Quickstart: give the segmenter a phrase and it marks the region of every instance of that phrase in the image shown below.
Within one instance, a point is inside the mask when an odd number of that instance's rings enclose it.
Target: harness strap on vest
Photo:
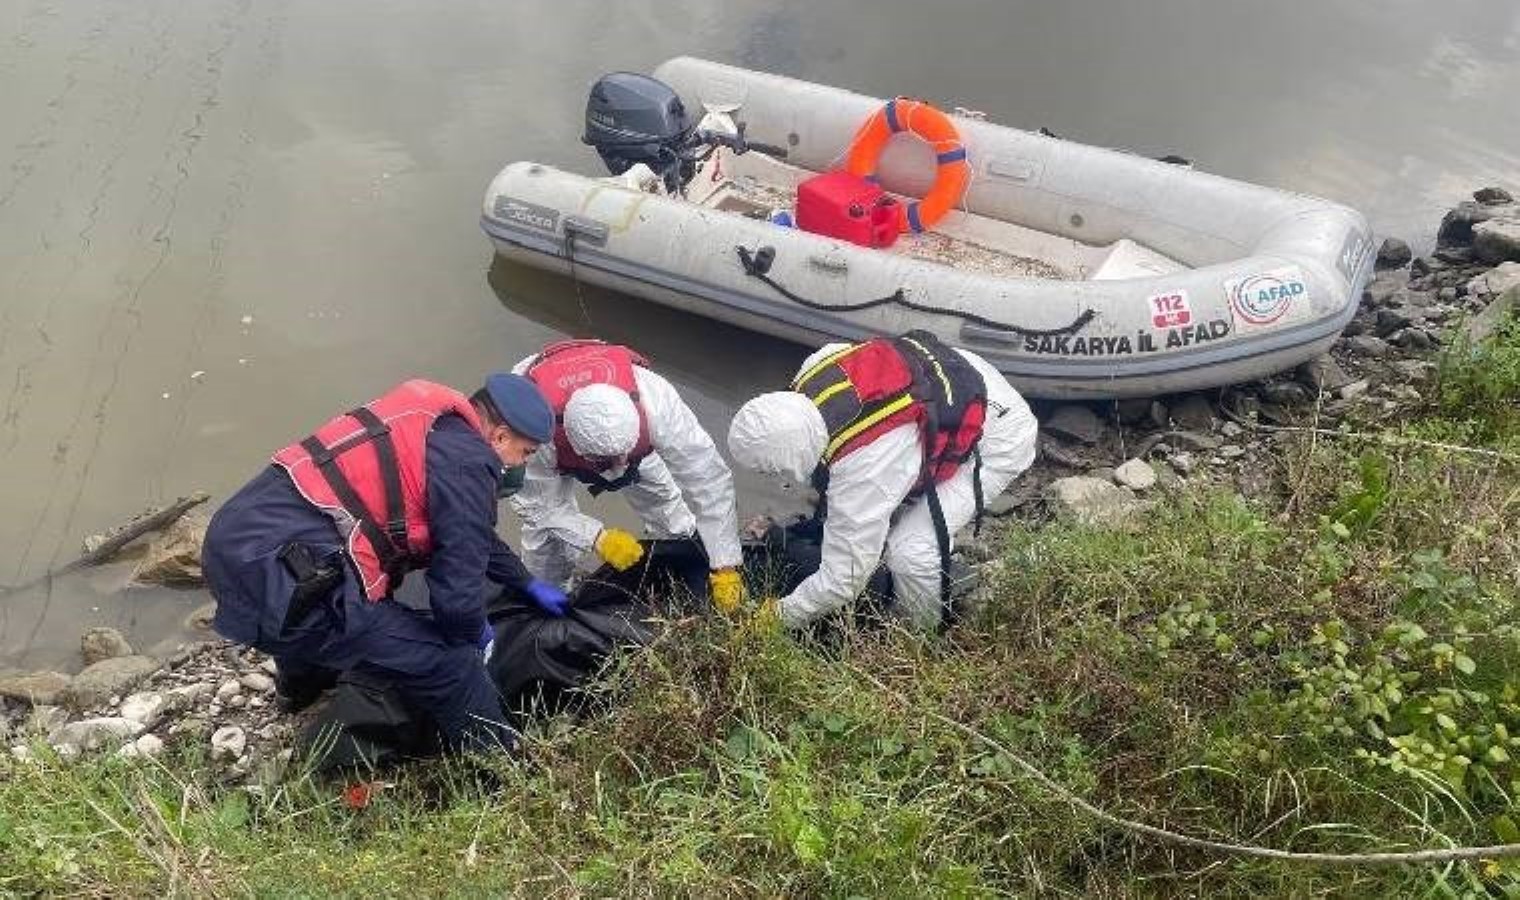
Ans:
[[[615,492],[640,482],[641,478],[639,466],[639,461],[631,461],[620,475],[613,479],[606,479],[598,473],[577,469],[570,472],[578,481],[587,486],[588,493],[594,497],[606,492]]]
[[[365,427],[365,434],[372,442],[376,452],[386,499],[386,518],[385,529],[391,539],[392,546],[402,551],[399,555],[404,555],[408,544],[398,460],[389,427],[369,408],[361,406],[349,413]]]
[[[923,452],[923,471],[926,475],[924,493],[929,508],[939,554],[941,621],[941,628],[948,627],[953,616],[951,597],[950,565],[951,561],[951,539],[934,479],[926,476],[932,472],[932,449],[937,442],[940,429],[938,410],[934,404],[930,403],[925,405],[922,440]]]
[[[952,597],[950,568],[951,556],[950,535],[936,486],[931,484],[924,494],[930,513],[939,554],[940,570],[940,596],[941,614],[939,627],[942,632],[951,626],[957,616]]]
[[[978,537],[985,509],[984,494],[981,474],[982,470],[982,459],[978,445],[972,449],[972,456],[974,461],[972,483],[974,500],[973,537]]]
[[[362,442],[346,441],[332,449],[326,448],[314,435],[301,440],[301,446],[310,456],[326,480],[344,509],[356,520],[357,526],[375,550],[382,568],[389,574],[400,571],[400,554],[391,540],[388,532],[379,525],[369,513],[355,489],[336,463],[334,449],[341,447],[345,451]]]

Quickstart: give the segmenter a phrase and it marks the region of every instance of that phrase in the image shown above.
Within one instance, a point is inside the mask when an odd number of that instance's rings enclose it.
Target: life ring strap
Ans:
[[[911,133],[934,148],[937,170],[935,182],[923,198],[901,205],[900,231],[918,233],[930,228],[960,201],[970,179],[970,166],[966,150],[954,125],[946,114],[926,102],[900,96],[887,102],[862,128],[848,150],[846,170],[871,182],[879,182],[877,167],[881,153],[894,135],[903,132]]]

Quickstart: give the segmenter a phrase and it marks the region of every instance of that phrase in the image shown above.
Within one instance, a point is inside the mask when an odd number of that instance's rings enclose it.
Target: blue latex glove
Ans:
[[[493,628],[488,622],[483,625],[482,631],[478,639],[477,644],[481,651],[483,660],[488,662],[494,649],[494,641],[495,633]]]
[[[563,617],[566,613],[569,603],[569,599],[565,592],[556,586],[545,581],[534,578],[526,587],[527,592],[538,607],[547,614],[553,617]]]

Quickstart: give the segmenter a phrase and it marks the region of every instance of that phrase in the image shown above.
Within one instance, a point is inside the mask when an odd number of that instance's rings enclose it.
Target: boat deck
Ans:
[[[1188,267],[1127,239],[1103,246],[1089,245],[1006,222],[957,210],[947,214],[931,233],[902,235],[887,252],[1006,278],[1078,281],[1149,277],[1183,271]],[[796,185],[813,173],[753,153],[740,157],[724,156],[723,164],[728,176],[715,184],[700,176],[692,182],[690,200],[712,208],[762,219],[777,208],[795,208]]]

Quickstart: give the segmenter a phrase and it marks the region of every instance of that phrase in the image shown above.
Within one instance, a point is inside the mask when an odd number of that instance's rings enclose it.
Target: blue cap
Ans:
[[[523,437],[541,444],[548,442],[553,434],[554,416],[546,400],[536,385],[529,379],[519,375],[506,373],[494,373],[485,380],[485,391],[506,425]]]

